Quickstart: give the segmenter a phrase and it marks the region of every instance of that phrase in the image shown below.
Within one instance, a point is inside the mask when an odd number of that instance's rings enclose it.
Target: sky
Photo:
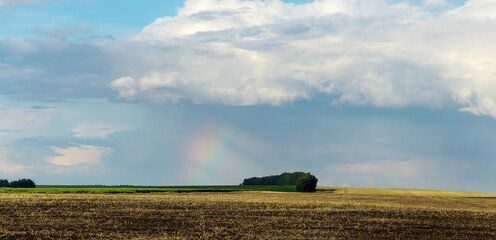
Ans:
[[[37,184],[171,185],[238,185],[244,178],[296,171],[312,172],[319,180],[319,186],[401,188],[496,192],[496,44],[496,2],[492,0],[447,1],[443,0],[404,1],[400,0],[154,0],[0,0],[0,179],[32,178]]]

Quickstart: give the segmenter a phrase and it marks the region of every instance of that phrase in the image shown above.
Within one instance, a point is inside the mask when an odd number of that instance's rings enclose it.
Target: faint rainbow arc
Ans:
[[[225,127],[217,128],[219,127],[208,126],[199,133],[194,136],[188,145],[186,151],[186,165],[184,166],[186,177],[191,181],[198,183],[206,183],[203,181],[208,181],[209,175],[222,173],[221,169],[230,156],[229,144],[235,132],[230,127]]]

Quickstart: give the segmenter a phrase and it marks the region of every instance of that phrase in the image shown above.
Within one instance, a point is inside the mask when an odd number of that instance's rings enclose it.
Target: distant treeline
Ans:
[[[244,179],[242,185],[296,185],[297,179],[309,173],[299,172],[290,173],[286,172],[279,175],[274,175],[262,177],[255,177]]]
[[[298,172],[290,173],[286,172],[279,175],[275,175],[262,177],[255,177],[244,179],[242,185],[296,185],[296,192],[314,192],[316,189],[318,179],[313,175],[309,173]]]
[[[16,180],[9,182],[8,180],[4,179],[0,179],[0,187],[4,187],[21,188],[36,188],[36,186],[34,182],[30,179],[22,179]]]

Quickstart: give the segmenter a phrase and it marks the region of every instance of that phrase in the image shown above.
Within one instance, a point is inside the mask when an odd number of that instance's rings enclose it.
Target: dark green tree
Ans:
[[[244,179],[242,185],[296,185],[296,192],[315,192],[316,187],[318,179],[313,175],[309,173],[301,172],[296,172],[290,173],[286,172],[279,175],[275,175],[262,177],[255,177]]]
[[[0,187],[10,187],[10,184],[8,180],[4,179],[0,179]]]
[[[36,186],[34,182],[30,179],[20,179],[16,181],[12,181],[10,184],[10,187],[15,188],[36,188]]]
[[[307,173],[299,178],[298,179],[296,182],[296,191],[299,192],[315,192],[318,180],[315,176],[310,174],[311,173]]]
[[[242,185],[295,185],[297,179],[306,174],[307,173],[301,172],[297,172],[291,173],[285,172],[285,173],[278,175],[274,175],[262,177],[255,177],[244,179]]]

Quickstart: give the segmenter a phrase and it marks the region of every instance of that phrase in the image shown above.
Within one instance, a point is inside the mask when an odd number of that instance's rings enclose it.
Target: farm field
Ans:
[[[42,185],[35,188],[0,188],[0,193],[177,193],[200,192],[224,192],[247,191],[266,191],[289,192],[295,192],[296,190],[295,186],[279,186],[275,185],[269,186],[241,186],[237,185],[229,186],[230,185],[222,186],[83,186],[61,185]]]
[[[300,193],[259,191],[168,193],[77,194],[73,193],[57,194],[35,193],[0,193],[0,239],[351,239],[496,239],[496,194],[448,192],[413,190],[321,188],[317,193]]]
[[[475,197],[484,198],[496,198],[496,193],[465,192],[459,191],[450,191],[428,190],[404,189],[393,189],[371,188],[360,188],[338,187],[319,187],[316,191],[323,192],[329,192],[335,194],[367,195],[383,195],[406,196],[413,196],[436,197],[456,197],[477,198]]]

